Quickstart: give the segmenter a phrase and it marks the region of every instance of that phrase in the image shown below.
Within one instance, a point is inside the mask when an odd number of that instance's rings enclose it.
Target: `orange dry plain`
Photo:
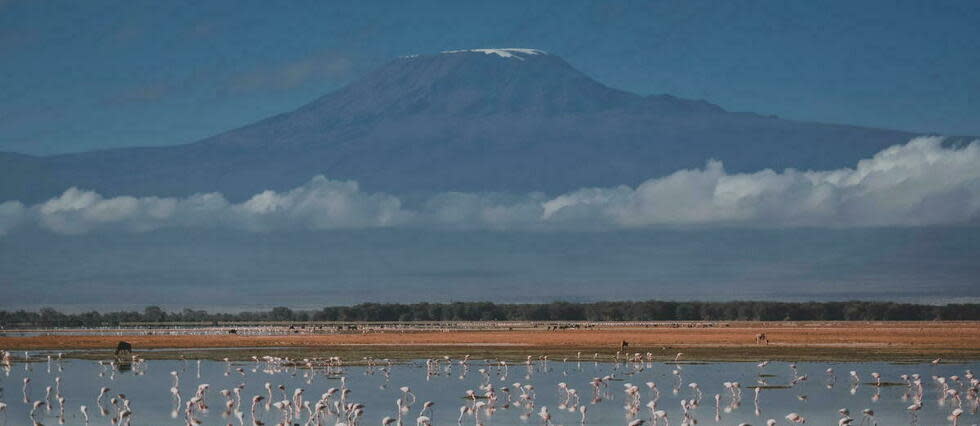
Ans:
[[[113,347],[120,340],[128,341],[138,348],[314,347],[360,345],[433,346],[446,345],[539,347],[543,348],[618,349],[622,341],[629,341],[631,348],[698,347],[760,348],[840,348],[921,352],[953,351],[970,353],[980,351],[980,322],[795,322],[791,323],[732,322],[718,324],[711,328],[621,327],[614,324],[604,324],[595,329],[577,329],[550,331],[543,329],[515,329],[427,331],[376,331],[339,334],[299,334],[256,336],[224,334],[217,335],[133,335],[94,336],[60,335],[22,337],[0,337],[0,348],[8,350],[56,349],[104,349]],[[770,345],[759,345],[754,341],[757,333],[767,333]]]

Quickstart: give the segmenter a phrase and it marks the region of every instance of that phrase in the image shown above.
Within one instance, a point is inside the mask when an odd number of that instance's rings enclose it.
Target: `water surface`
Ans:
[[[480,409],[479,421],[489,425],[541,424],[540,409],[547,406],[554,424],[580,424],[579,404],[587,407],[587,424],[621,425],[635,419],[651,420],[651,410],[646,406],[656,395],[645,383],[653,382],[661,393],[656,407],[666,411],[672,425],[683,424],[682,400],[698,400],[696,384],[702,395],[697,406],[690,409],[689,416],[704,425],[764,424],[769,417],[788,425],[785,415],[794,412],[806,417],[808,424],[838,424],[838,409],[847,408],[860,423],[863,408],[873,409],[879,425],[940,425],[952,423],[946,418],[958,404],[932,377],[959,376],[959,383],[946,379],[962,398],[961,425],[977,424],[976,398],[969,399],[967,369],[976,369],[980,364],[798,363],[795,372],[789,363],[773,362],[761,369],[756,363],[626,363],[534,360],[531,364],[510,362],[505,369],[496,361],[470,360],[465,367],[455,360],[430,369],[422,359],[389,366],[382,360],[373,366],[345,366],[341,368],[284,366],[284,362],[235,362],[183,360],[151,360],[126,369],[75,359],[46,362],[44,354],[31,354],[39,362],[23,363],[16,359],[11,367],[0,370],[0,400],[8,404],[6,414],[0,414],[0,425],[29,425],[32,401],[45,400],[45,387],[52,386],[51,407],[40,407],[35,417],[42,424],[84,424],[78,406],[87,405],[91,424],[109,425],[115,412],[108,398],[122,394],[131,402],[132,424],[186,424],[185,406],[200,384],[210,384],[205,397],[209,410],[195,410],[193,417],[208,425],[240,424],[234,413],[240,409],[245,424],[253,424],[249,406],[253,395],[269,396],[264,383],[273,387],[273,401],[291,398],[297,388],[304,389],[303,397],[313,405],[327,389],[349,387],[348,402],[364,403],[365,408],[359,424],[378,425],[384,416],[398,418],[397,399],[411,400],[399,388],[407,385],[418,399],[402,416],[406,424],[414,424],[424,401],[433,401],[432,424],[456,424],[462,406],[473,407],[475,402],[491,403],[488,399],[465,400],[467,389],[485,395],[487,383],[493,386],[497,399],[492,410]],[[914,418],[906,409],[916,399],[916,390],[903,384],[873,386],[872,372],[878,372],[884,384],[901,383],[903,374],[921,373],[923,385],[922,406]],[[282,418],[278,410],[262,401],[254,420],[276,425]],[[242,403],[227,414],[221,390],[241,386]],[[504,387],[509,388],[512,401],[519,400],[516,383],[533,386],[533,399],[520,404],[508,403]],[[631,413],[625,384],[637,384],[639,409]],[[96,402],[101,386],[111,388],[103,404],[110,414],[102,415]],[[181,404],[178,408],[170,390],[174,382],[171,371],[178,372]],[[61,377],[60,394],[66,399],[63,418],[56,397],[56,377]],[[739,382],[741,397],[725,388],[724,382]],[[476,424],[477,420],[470,411],[464,413],[462,424]],[[595,394],[591,380],[609,376]],[[752,387],[761,384],[773,387],[761,391],[757,402]],[[578,402],[559,386],[561,382],[578,395]],[[321,424],[337,424],[337,416],[325,416]],[[306,424],[308,417],[304,412],[293,424]],[[853,369],[861,379],[858,383],[848,375]],[[25,396],[23,389],[24,378],[31,378]],[[825,373],[831,367],[837,380]],[[807,377],[793,385],[793,377]]]

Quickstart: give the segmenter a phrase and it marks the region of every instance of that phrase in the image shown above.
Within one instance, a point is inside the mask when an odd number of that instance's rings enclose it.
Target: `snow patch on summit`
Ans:
[[[523,56],[542,55],[547,55],[547,52],[538,49],[520,48],[503,48],[501,49],[475,49],[457,50],[443,51],[442,54],[471,53],[483,53],[489,55],[497,55],[504,58],[512,58],[520,60],[524,60]]]

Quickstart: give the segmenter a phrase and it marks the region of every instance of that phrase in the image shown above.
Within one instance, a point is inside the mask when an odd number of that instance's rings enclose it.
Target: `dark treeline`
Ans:
[[[122,323],[150,322],[155,323],[197,322],[330,321],[488,321],[492,320],[533,321],[721,321],[744,320],[779,321],[814,321],[980,320],[980,304],[925,305],[859,301],[790,303],[755,301],[708,302],[641,301],[637,302],[610,302],[578,303],[556,302],[544,304],[498,304],[487,302],[392,304],[367,303],[351,306],[326,307],[320,310],[302,311],[281,307],[261,312],[217,313],[188,309],[178,312],[167,312],[156,306],[150,306],[141,311],[101,313],[95,311],[66,314],[47,307],[37,312],[17,311],[0,311],[0,327],[81,327],[116,326]]]

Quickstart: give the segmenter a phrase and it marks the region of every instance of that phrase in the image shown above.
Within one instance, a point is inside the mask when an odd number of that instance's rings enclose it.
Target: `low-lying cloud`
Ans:
[[[594,230],[662,226],[852,227],[980,224],[980,140],[961,147],[943,147],[941,138],[929,137],[892,147],[858,163],[856,167],[827,171],[767,170],[746,174],[728,174],[720,161],[711,160],[701,169],[681,170],[670,175],[649,180],[635,187],[587,188],[552,197],[540,193],[524,194],[441,193],[409,207],[395,195],[362,191],[356,182],[331,180],[319,175],[298,188],[286,192],[264,191],[239,204],[230,203],[219,193],[198,194],[183,198],[127,197],[105,198],[95,192],[71,188],[58,197],[30,207],[16,201],[0,202],[0,236],[20,227],[34,226],[65,235],[108,230],[147,231],[164,228],[228,228],[259,232],[298,229],[318,230],[399,227],[418,227],[507,230]]]

